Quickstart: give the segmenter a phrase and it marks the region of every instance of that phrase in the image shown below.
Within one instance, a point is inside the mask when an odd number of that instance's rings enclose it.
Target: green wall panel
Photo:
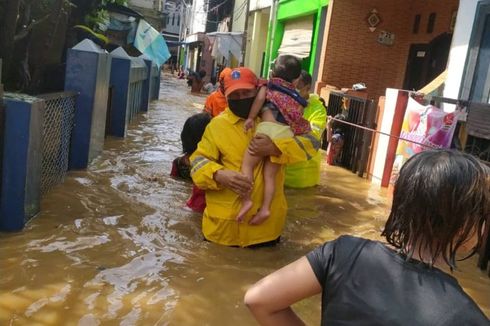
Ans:
[[[316,13],[321,7],[328,5],[329,0],[283,0],[279,2],[279,7],[277,16],[277,20],[290,19]]]

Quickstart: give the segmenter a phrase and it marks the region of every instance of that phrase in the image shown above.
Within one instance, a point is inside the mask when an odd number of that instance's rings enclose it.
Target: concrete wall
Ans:
[[[249,11],[253,11],[262,9],[273,6],[272,5],[272,0],[250,0],[249,5]]]
[[[458,98],[460,91],[465,65],[464,66],[468,52],[468,46],[470,41],[477,5],[479,1],[471,0],[460,0],[460,4],[457,17],[454,35],[452,41],[448,64],[448,74],[443,94],[445,97],[454,98]]]
[[[183,10],[180,5],[181,4],[176,4],[175,1],[167,1],[166,6],[164,13],[166,17],[166,25],[163,31],[169,33],[175,34],[179,34],[180,30],[180,25],[183,14]]]
[[[259,76],[261,72],[260,69],[261,67],[263,55],[266,49],[267,35],[270,12],[270,8],[266,8],[268,9],[255,11],[250,14],[248,23],[247,44],[245,59],[245,65],[254,71]]]
[[[231,26],[232,26],[231,31],[234,32],[241,32],[245,31],[245,26],[247,14],[247,0],[235,0],[233,11],[232,23]]]
[[[195,0],[193,2],[191,14],[190,30],[190,34],[194,34],[200,32],[205,32],[206,27],[207,13],[207,5],[205,0]]]
[[[446,0],[442,6],[441,1],[435,0],[348,0],[331,0],[325,31],[328,35],[324,43],[323,56],[324,60],[319,67],[319,87],[329,84],[339,87],[351,87],[354,83],[363,82],[367,85],[370,98],[376,99],[384,93],[386,88],[402,88],[410,45],[417,43],[428,43],[437,36],[450,30],[451,15],[458,9],[459,0]],[[372,33],[368,28],[367,19],[368,15],[373,9],[377,9],[382,21]],[[382,30],[396,34],[394,44],[390,46],[382,45],[377,42],[377,37]],[[437,14],[433,33],[426,33],[428,17],[433,11]],[[413,21],[416,14],[422,14],[419,33],[412,34]]]

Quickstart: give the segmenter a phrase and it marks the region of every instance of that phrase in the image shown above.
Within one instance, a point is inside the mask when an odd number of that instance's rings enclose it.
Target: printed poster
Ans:
[[[399,140],[394,163],[390,180],[390,184],[394,184],[398,176],[399,171],[403,164],[413,155],[427,149],[449,148],[451,143],[458,119],[459,111],[448,113],[437,107],[431,105],[427,106],[422,105],[410,97],[405,114],[400,137],[407,140]]]

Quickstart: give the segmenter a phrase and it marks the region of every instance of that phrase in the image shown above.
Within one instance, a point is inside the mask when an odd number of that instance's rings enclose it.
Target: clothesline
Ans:
[[[362,126],[349,122],[331,117],[329,117],[329,119],[358,128],[368,131],[376,133],[390,137],[396,138],[399,140],[410,142],[418,145],[432,149],[436,149],[439,147],[436,147],[418,142],[411,140],[398,136],[387,133],[374,129]]]

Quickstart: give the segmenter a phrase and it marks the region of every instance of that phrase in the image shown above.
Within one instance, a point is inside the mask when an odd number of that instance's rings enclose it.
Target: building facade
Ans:
[[[258,75],[262,74],[264,63],[268,32],[271,24],[271,12],[272,0],[251,0],[249,4],[249,10],[247,22],[246,35],[246,46],[244,64],[251,69]]]
[[[454,144],[457,148],[478,157],[482,160],[490,163],[490,0],[461,0],[451,4],[456,6],[456,10],[449,21],[452,38],[443,68],[445,70],[442,87],[443,97],[441,107],[447,112],[453,111],[458,107],[453,104],[459,103],[467,112],[458,118],[460,127],[456,135]],[[373,147],[373,166],[370,170],[370,177],[374,183],[387,186],[392,171],[392,167],[396,146],[388,146],[394,140],[384,135],[377,135]],[[378,114],[378,127],[381,131],[396,135],[399,130],[398,126],[405,115],[404,106],[397,105],[404,102],[400,94],[407,93],[398,89],[386,89],[386,96],[382,109]],[[422,60],[426,55],[431,59],[429,68],[441,68],[433,54],[438,53],[441,48],[446,51],[445,47],[440,46],[436,49],[431,49],[425,53],[421,49],[418,57]],[[407,76],[416,72],[424,72],[424,66],[414,67],[409,72],[410,59],[408,59],[407,70],[403,79],[400,75],[398,83],[407,82]],[[442,6],[434,6],[430,11],[429,18],[436,9],[443,10]],[[441,38],[437,35],[435,41]]]
[[[298,0],[275,0],[272,5],[271,26],[268,31],[268,39],[266,43],[265,58],[262,72],[263,76],[267,76],[272,62],[278,55],[287,53],[293,54],[303,59],[303,68],[311,74],[316,79],[319,62],[319,54],[321,51],[325,29],[324,27],[327,15],[327,6],[330,0],[312,0],[308,1]]]
[[[188,17],[188,12],[187,7],[183,1],[179,0],[166,0],[163,13],[163,23],[162,34],[167,42],[171,55],[169,62],[171,64],[180,65],[180,60],[177,58],[180,57],[181,43],[183,35],[186,31],[185,28]]]
[[[197,71],[202,70],[206,71],[206,79],[217,75],[218,71],[225,66],[235,67],[243,62],[243,52],[245,48],[242,44],[242,36],[244,32],[248,11],[247,0],[194,0],[191,12],[191,29],[185,40],[186,55],[185,66],[188,70]]]
[[[164,16],[163,14],[165,6],[165,0],[128,0],[128,7],[134,10],[143,15],[146,21],[160,33],[163,29],[164,24],[163,20]]]
[[[325,85],[333,85],[340,88],[349,87],[358,82],[365,82],[369,97],[376,100],[384,94],[386,88],[420,89],[445,70],[447,63],[457,11],[461,7],[458,0],[446,0],[443,5],[438,0],[367,0],[330,0],[325,28],[325,38],[319,64],[319,74],[316,90],[320,91]]]
[[[486,103],[490,103],[490,0],[460,0],[452,44],[449,56],[448,71],[447,79],[444,90],[444,97],[457,98],[474,102]]]

